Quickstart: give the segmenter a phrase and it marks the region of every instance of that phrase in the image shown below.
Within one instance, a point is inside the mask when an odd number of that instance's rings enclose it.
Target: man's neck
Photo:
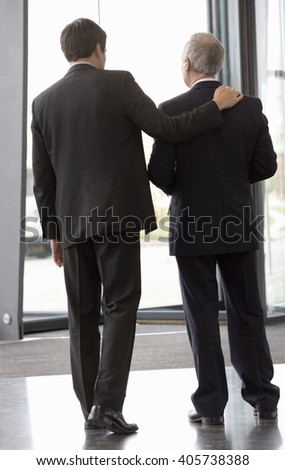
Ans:
[[[216,81],[218,80],[214,77],[206,76],[208,77],[200,78],[191,83],[190,88],[191,88],[195,85],[200,82],[209,81]]]
[[[95,67],[94,63],[91,62],[93,61],[87,60],[77,60],[79,61],[72,62],[71,61],[70,66],[79,65],[81,64],[90,65],[94,67]]]

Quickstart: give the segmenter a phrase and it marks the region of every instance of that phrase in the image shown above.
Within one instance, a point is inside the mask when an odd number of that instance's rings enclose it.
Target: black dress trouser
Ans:
[[[140,243],[138,234],[118,234],[118,235],[90,238],[85,242],[72,245],[64,250],[64,268],[66,288],[68,300],[71,366],[74,389],[80,403],[86,420],[93,405],[102,405],[118,411],[122,410],[126,391],[135,335],[136,316],[141,294],[140,261]],[[101,304],[104,312],[104,325],[101,341],[99,327]]]
[[[276,409],[279,398],[279,388],[271,383],[273,375],[273,366],[265,331],[264,314],[261,304],[258,288],[255,251],[244,252],[223,255],[191,256],[177,256],[182,296],[188,334],[193,352],[194,360],[198,381],[198,387],[192,396],[192,401],[197,412],[203,416],[222,416],[228,399],[228,392],[223,354],[221,347],[218,317],[218,290],[216,270],[218,264],[226,305],[228,333],[231,358],[232,363],[242,382],[241,391],[243,399],[259,411],[272,411]]]

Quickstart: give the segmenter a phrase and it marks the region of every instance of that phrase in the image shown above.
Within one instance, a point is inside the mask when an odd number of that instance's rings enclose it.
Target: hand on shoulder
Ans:
[[[243,99],[243,94],[238,90],[234,88],[227,86],[221,85],[221,86],[217,88],[214,94],[213,100],[217,105],[220,111],[224,109],[230,108],[234,106]]]

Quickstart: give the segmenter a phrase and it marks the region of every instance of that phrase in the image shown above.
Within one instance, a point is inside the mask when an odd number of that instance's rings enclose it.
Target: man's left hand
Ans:
[[[63,265],[63,253],[62,244],[61,242],[54,239],[51,240],[51,244],[52,256],[53,260],[58,267],[62,267]]]

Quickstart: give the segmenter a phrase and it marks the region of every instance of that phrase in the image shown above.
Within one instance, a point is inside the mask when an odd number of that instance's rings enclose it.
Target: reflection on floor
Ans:
[[[80,408],[73,393],[70,376],[51,376],[0,380],[0,449],[65,450],[116,450],[120,449],[140,451],[151,450],[218,450],[254,450],[285,449],[285,399],[281,397],[278,422],[270,421],[259,422],[253,417],[252,408],[241,399],[238,379],[232,368],[227,368],[230,398],[226,409],[224,426],[207,426],[188,423],[187,414],[191,407],[190,395],[196,386],[195,373],[193,369],[166,370],[135,372],[131,372],[128,391],[124,409],[125,420],[139,424],[139,431],[135,434],[128,436],[112,434],[106,431],[84,431]],[[283,389],[285,365],[276,365],[274,382]]]

